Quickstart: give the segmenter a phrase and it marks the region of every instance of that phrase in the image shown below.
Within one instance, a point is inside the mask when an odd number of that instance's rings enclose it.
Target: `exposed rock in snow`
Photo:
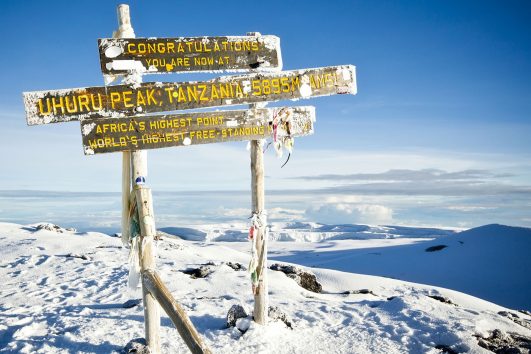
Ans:
[[[268,311],[268,315],[269,319],[274,321],[277,320],[282,321],[288,328],[292,329],[292,322],[291,318],[282,311],[279,307],[275,306],[269,306]]]
[[[242,306],[238,304],[234,304],[236,305],[232,305],[227,314],[226,319],[227,327],[232,327],[236,326],[237,319],[249,317],[248,316],[248,315],[243,307],[244,306]]]
[[[233,262],[226,262],[225,264],[229,267],[236,271],[244,271],[247,269],[241,263]]]
[[[132,308],[141,304],[142,302],[142,300],[140,299],[132,299],[128,300],[124,303],[122,305],[123,308]]]
[[[531,330],[531,321],[520,318],[517,314],[507,311],[501,311],[497,313],[504,317],[508,318],[519,325]]]
[[[189,268],[181,271],[184,273],[190,275],[192,279],[200,278],[204,278],[206,277],[213,272],[212,266],[208,265],[202,265],[198,268]]]
[[[284,273],[289,277],[294,280],[302,287],[307,290],[318,293],[322,292],[322,286],[317,280],[316,276],[312,273],[301,269],[292,265],[285,265],[276,263],[276,264],[271,265],[270,270],[280,271]]]
[[[51,231],[59,233],[72,232],[76,232],[76,228],[63,228],[57,225],[50,223],[39,223],[41,224],[34,225],[35,230],[44,230]]]
[[[361,289],[357,290],[348,290],[341,293],[347,295],[354,294],[370,294],[376,296],[377,296],[372,290],[366,289]]]
[[[147,346],[147,341],[143,338],[136,338],[127,343],[127,344],[121,353],[126,354],[150,354],[150,350]]]
[[[78,258],[83,260],[90,261],[91,259],[89,256],[85,255],[78,254],[74,253],[69,253],[65,255],[57,255],[61,257],[74,258]]]
[[[429,297],[433,299],[441,302],[444,303],[451,305],[453,305],[457,306],[456,304],[452,302],[449,298],[443,296],[437,295],[426,295]]]
[[[531,338],[520,335],[516,333],[505,333],[498,329],[496,329],[488,336],[477,336],[479,345],[484,348],[492,352],[499,354],[525,354],[531,352]]]

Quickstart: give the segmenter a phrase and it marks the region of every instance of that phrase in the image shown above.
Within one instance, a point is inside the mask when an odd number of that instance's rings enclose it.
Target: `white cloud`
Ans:
[[[362,201],[362,198],[358,196],[352,195],[347,195],[345,196],[330,196],[325,199],[326,204],[327,203],[358,203]]]
[[[496,209],[495,207],[477,206],[450,206],[446,208],[449,210],[453,210],[465,212],[472,212],[486,210],[491,210]]]
[[[373,225],[393,223],[393,210],[385,206],[372,204],[351,204],[341,203],[337,204],[333,203],[330,203],[310,208],[306,210],[305,214],[308,219],[323,223],[332,224],[357,223],[366,224],[375,224]]]

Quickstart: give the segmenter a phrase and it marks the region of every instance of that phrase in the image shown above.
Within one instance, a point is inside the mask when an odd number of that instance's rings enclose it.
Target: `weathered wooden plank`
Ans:
[[[176,146],[184,146],[232,141],[253,140],[271,137],[275,132],[275,124],[277,140],[287,136],[299,136],[312,134],[315,117],[315,109],[311,106],[301,106],[250,110],[222,111],[180,114],[149,116],[140,116],[124,118],[94,119],[82,120],[81,128],[84,151],[87,155],[99,153],[133,150],[151,149]]]
[[[282,62],[280,52],[280,41],[278,37],[270,35],[257,36],[190,37],[172,38],[145,38],[125,39],[107,38],[98,40],[101,69],[103,74],[124,74],[132,72],[145,73],[196,72],[203,71],[247,71],[253,69],[278,71],[282,69]]]
[[[145,83],[133,86],[125,85],[71,89],[51,91],[25,92],[24,98],[27,121],[29,125],[43,124],[92,118],[131,116],[137,114],[192,109],[196,108],[254,103],[267,101],[290,100],[337,94],[356,94],[355,67],[349,65],[269,73],[257,73],[248,75],[226,76],[203,82]]]
[[[156,271],[152,270],[142,271],[142,280],[144,285],[164,310],[173,323],[186,344],[192,353],[212,353],[199,334],[188,316],[184,310],[174,298],[169,290],[165,285]]]

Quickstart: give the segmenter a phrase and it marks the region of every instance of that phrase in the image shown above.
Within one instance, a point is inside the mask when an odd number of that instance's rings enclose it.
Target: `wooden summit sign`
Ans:
[[[34,125],[92,118],[114,118],[131,116],[137,114],[231,105],[247,104],[266,101],[275,101],[287,99],[297,99],[338,94],[356,94],[355,66],[347,65],[271,73],[256,73],[247,75],[225,76],[202,82],[146,83],[134,85],[119,85],[104,87],[94,87],[45,91],[27,92],[23,93],[27,121],[28,125]]]
[[[274,135],[275,139],[308,135],[313,133],[313,123],[315,119],[315,108],[311,106],[291,107],[194,113],[150,116],[140,116],[125,118],[89,119],[81,121],[81,129],[85,155],[109,152],[150,149],[175,146],[183,146],[221,142],[263,139]]]
[[[122,38],[118,39],[110,38],[98,40],[101,67],[103,74],[126,74],[131,72],[148,73],[191,72],[206,71],[242,71],[251,69],[272,70],[282,70],[282,64],[280,49],[280,41],[278,37],[270,35],[262,36],[193,37],[183,38]]]

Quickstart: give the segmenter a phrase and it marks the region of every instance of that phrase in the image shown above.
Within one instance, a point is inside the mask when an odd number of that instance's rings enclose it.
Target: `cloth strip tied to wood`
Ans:
[[[259,235],[258,230],[262,229],[264,232],[263,238],[268,238],[267,221],[267,214],[264,210],[260,213],[253,213],[251,220],[251,225],[249,231],[249,238],[251,242],[251,254],[252,254],[248,269],[251,274],[252,288],[253,294],[257,294],[259,284],[263,268],[264,268],[264,262],[265,258],[263,254],[264,248],[265,243],[262,243],[262,248],[260,254],[258,253],[257,246],[257,239]]]
[[[133,190],[130,195],[129,202],[129,211],[128,215],[129,225],[128,232],[124,232],[121,237],[123,245],[127,248],[129,248],[129,264],[128,287],[131,289],[136,289],[140,281],[140,265],[139,252],[141,235],[138,211],[135,191]]]

